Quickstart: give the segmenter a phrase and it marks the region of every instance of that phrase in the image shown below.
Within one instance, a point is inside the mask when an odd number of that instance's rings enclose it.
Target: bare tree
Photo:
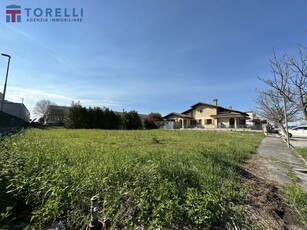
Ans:
[[[299,56],[298,60],[286,54],[280,59],[277,58],[275,53],[273,50],[273,60],[271,60],[271,69],[273,73],[273,79],[267,79],[259,78],[264,82],[273,89],[279,94],[285,97],[285,99],[294,105],[303,115],[305,120],[307,121],[307,61],[306,48],[302,47],[299,50]]]
[[[33,110],[33,112],[37,115],[41,116],[44,120],[45,123],[47,118],[49,106],[52,105],[56,105],[56,104],[48,100],[44,99],[43,99],[39,101],[38,101],[35,106]]]
[[[283,97],[277,90],[273,89],[269,89],[267,90],[259,91],[258,94],[258,98],[256,99],[257,107],[257,112],[259,116],[264,118],[276,124],[286,133],[285,128],[284,130],[283,123],[285,122],[284,105]],[[293,121],[297,119],[298,110],[296,106],[289,102],[286,103],[286,108],[288,121]]]
[[[291,83],[293,86],[293,90],[289,96],[294,98],[291,102],[303,113],[303,114],[306,121],[307,121],[307,62],[307,57],[306,48],[300,48],[299,53],[299,60],[297,60],[292,57],[286,56],[287,57],[287,61],[290,66],[292,74],[291,78],[290,79]]]

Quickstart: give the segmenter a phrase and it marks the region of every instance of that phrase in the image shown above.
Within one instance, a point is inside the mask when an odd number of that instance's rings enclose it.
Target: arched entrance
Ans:
[[[230,128],[234,128],[235,124],[235,122],[234,118],[230,118],[229,121],[229,126]]]

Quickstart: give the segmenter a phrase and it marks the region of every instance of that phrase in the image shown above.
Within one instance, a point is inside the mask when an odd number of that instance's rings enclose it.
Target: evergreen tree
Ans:
[[[87,109],[79,104],[75,104],[73,103],[71,107],[66,111],[64,120],[66,128],[78,129],[82,128],[87,129],[120,129],[122,126],[122,120],[120,115],[107,108],[102,109],[98,107],[91,108]]]
[[[65,112],[64,123],[65,123],[65,127],[75,129],[83,128],[85,124],[85,115],[84,110],[81,105],[77,103],[73,103],[69,109]]]
[[[124,112],[123,115],[123,124],[125,129],[130,130],[142,129],[143,128],[141,119],[140,118],[140,117],[136,111],[132,111],[128,112]]]

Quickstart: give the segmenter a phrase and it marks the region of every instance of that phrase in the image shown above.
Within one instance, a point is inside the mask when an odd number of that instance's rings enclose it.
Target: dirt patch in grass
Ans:
[[[244,182],[250,186],[249,192],[247,198],[250,202],[244,208],[245,215],[256,229],[306,229],[303,223],[299,218],[297,213],[290,205],[285,199],[286,195],[284,190],[278,185],[270,181],[266,177],[266,173],[267,169],[260,161],[253,159],[248,162],[243,172]]]

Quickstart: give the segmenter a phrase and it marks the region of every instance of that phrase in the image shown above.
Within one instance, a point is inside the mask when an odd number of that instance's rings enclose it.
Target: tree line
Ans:
[[[65,111],[64,122],[66,128],[79,129],[108,129],[112,130],[117,129],[124,129],[131,130],[142,129],[143,127],[141,119],[139,115],[136,111],[124,112],[121,113],[112,111],[108,108],[99,108],[101,107],[87,108],[83,107],[79,104],[72,104],[70,108]]]
[[[93,107],[86,108],[81,106],[80,103],[73,103],[70,107],[65,110],[64,115],[64,120],[63,120],[65,128],[78,129],[107,129],[111,130],[120,129],[132,130],[141,129],[154,129],[158,128],[163,125],[163,121],[162,117],[160,113],[151,113],[141,118],[137,111],[124,112],[115,112],[105,107],[102,108],[98,107]],[[35,113],[41,115],[40,122],[43,124],[48,124],[48,116],[53,112],[48,110],[50,110],[50,106],[56,104],[44,99],[37,102],[35,109]]]

